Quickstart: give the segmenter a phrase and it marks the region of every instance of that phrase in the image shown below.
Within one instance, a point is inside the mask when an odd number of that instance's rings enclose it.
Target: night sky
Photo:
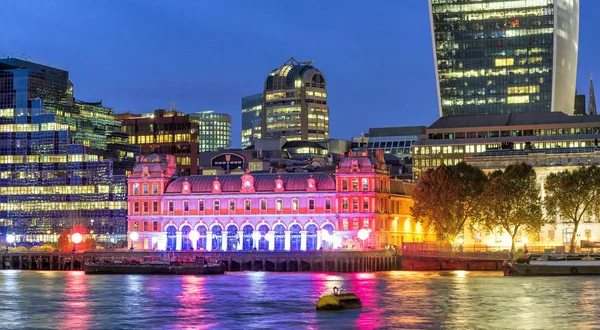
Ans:
[[[271,70],[281,65],[292,55],[299,61],[315,60],[314,66],[323,72],[328,83],[328,101],[330,108],[330,136],[347,139],[373,127],[413,125],[429,125],[438,118],[438,110],[427,0],[362,1],[191,1],[130,1],[124,0],[102,1],[2,0],[0,56],[18,57],[68,70],[78,99],[89,101],[103,100],[105,106],[113,107],[116,112],[149,112],[157,108],[169,108],[173,102],[179,111],[192,112],[208,109],[231,114],[233,118],[233,146],[240,146],[241,97],[262,91],[265,78]],[[597,71],[596,90],[600,90],[600,68],[597,59],[600,52],[600,0],[581,0],[578,91],[588,93],[590,72]]]

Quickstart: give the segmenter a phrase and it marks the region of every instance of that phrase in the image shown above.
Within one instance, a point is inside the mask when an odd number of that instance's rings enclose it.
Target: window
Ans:
[[[134,223],[134,231],[139,231],[139,223],[140,222],[136,221]]]
[[[363,221],[363,228],[369,228],[369,219],[367,218],[366,217]]]
[[[144,202],[143,205],[143,211],[144,213],[148,213],[149,211],[149,206],[148,202]]]
[[[183,211],[185,212],[189,212],[189,205],[188,201],[184,201],[183,204]]]
[[[139,195],[139,183],[134,183],[133,186],[133,190],[134,190],[133,194],[135,195]]]
[[[369,200],[368,198],[364,198],[363,201],[363,211],[368,212],[369,210]]]
[[[349,230],[348,225],[348,220],[349,219],[345,218],[343,220],[343,230]]]
[[[249,200],[245,200],[245,210],[247,211],[251,211],[251,201]]]
[[[342,206],[343,211],[348,211],[348,198],[343,198],[343,208]]]
[[[330,211],[331,209],[331,198],[330,200],[329,198],[325,200],[325,207],[326,211]]]
[[[153,231],[156,231],[154,232],[158,231],[158,223],[159,222],[155,221],[153,223]]]
[[[234,200],[230,200],[229,203],[229,211],[234,212],[235,210],[235,202]]]
[[[156,183],[152,185],[152,194],[158,194],[158,183],[157,185]]]
[[[149,189],[148,184],[144,184],[143,187],[143,193],[144,195],[148,195],[149,191]]]
[[[298,199],[293,199],[292,202],[292,209],[295,211],[299,210],[298,209]]]
[[[358,179],[353,179],[352,182],[352,189],[353,191],[357,191],[359,190],[358,185],[359,181],[358,183]]]
[[[347,191],[348,189],[348,181],[345,179],[343,179],[342,184],[342,189],[343,191]]]
[[[204,207],[205,209],[204,203],[203,199],[202,201],[201,199],[198,203],[198,211],[200,212],[204,212]]]
[[[313,199],[309,199],[309,210],[314,210],[315,208],[315,200]]]
[[[168,203],[169,207],[169,212],[173,212],[174,210],[174,205],[173,201],[169,201]]]
[[[362,178],[362,187],[363,191],[368,191],[369,189],[369,182],[368,178]]]
[[[219,212],[220,210],[220,202],[219,200],[215,200],[214,203],[214,208],[213,206],[214,212]]]
[[[153,201],[153,213],[158,213],[158,201]]]
[[[145,220],[143,223],[143,231],[146,232],[148,231],[148,224]]]
[[[276,203],[277,211],[282,211],[282,201],[281,199],[277,199]]]
[[[267,202],[264,198],[262,201],[261,199],[261,209],[262,211],[266,211],[267,209]]]
[[[139,202],[134,202],[134,212],[137,213],[139,212]]]
[[[359,209],[359,202],[358,198],[354,197],[356,198],[353,198],[352,202],[353,204],[353,208],[352,206],[353,211],[358,211]]]

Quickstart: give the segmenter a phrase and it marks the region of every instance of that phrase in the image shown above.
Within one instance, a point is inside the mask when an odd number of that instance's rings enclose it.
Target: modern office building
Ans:
[[[389,154],[397,156],[399,158],[411,158],[411,147],[414,142],[418,141],[421,135],[425,134],[427,127],[425,126],[406,126],[402,127],[369,128],[369,132],[359,137],[352,137],[352,147],[366,147],[371,153],[378,149],[383,150],[385,154]]]
[[[154,153],[162,155],[170,154],[175,156],[175,161],[177,166],[177,170],[180,175],[192,175],[199,174],[198,158],[199,148],[199,119],[195,116],[186,114],[173,110],[156,109],[153,113],[139,114],[123,113],[125,114],[117,114],[116,118],[122,122],[122,132],[129,134],[129,143],[140,147],[141,154],[146,156]]]
[[[241,148],[246,148],[252,145],[254,140],[261,137],[261,119],[263,95],[262,93],[259,93],[248,96],[242,98],[242,121],[241,144]]]
[[[573,115],[576,81],[579,27],[579,0],[542,0],[520,1],[496,0],[467,0],[461,1],[429,0],[440,116],[518,113],[562,112]]]
[[[231,147],[231,116],[227,114],[215,113],[211,110],[203,111],[195,113],[193,117],[198,123],[198,132],[199,152],[214,151],[221,149],[226,149]]]
[[[321,140],[329,138],[329,109],[327,103],[326,81],[322,73],[311,64],[314,62],[298,62],[292,57],[281,66],[275,69],[270,73],[265,81],[261,114],[261,137],[283,137],[289,141],[296,140]]]
[[[525,150],[532,150],[537,153],[562,153],[566,150],[591,147],[597,147],[600,136],[600,115],[570,116],[560,112],[552,113],[527,113],[496,115],[458,116],[441,117],[428,128],[425,137],[413,144],[413,176],[417,180],[423,171],[442,165],[455,165],[469,157],[491,151],[521,152]]]
[[[127,145],[120,131],[120,123],[114,120],[112,109],[103,107],[101,103],[89,103],[76,101],[73,95],[73,86],[66,71],[22,60],[9,58],[0,60],[0,230],[2,234],[14,234],[19,242],[55,241],[62,231],[70,230],[75,224],[84,225],[100,241],[113,241],[124,238],[126,230],[126,180],[124,175],[115,175],[115,167],[123,174],[127,172],[127,163],[132,165],[137,149]]]

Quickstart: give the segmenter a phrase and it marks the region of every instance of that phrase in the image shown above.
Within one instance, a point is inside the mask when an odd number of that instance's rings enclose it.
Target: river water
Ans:
[[[277,329],[569,329],[600,328],[600,277],[541,277],[537,278],[503,277],[501,272],[396,272],[343,274],[321,273],[280,273],[244,272],[208,277],[188,276],[86,275],[81,272],[26,271],[6,270],[0,272],[0,327],[15,329],[45,328],[50,329]],[[363,309],[335,312],[315,312],[315,303],[322,294],[330,293],[335,285],[357,294],[363,301]]]

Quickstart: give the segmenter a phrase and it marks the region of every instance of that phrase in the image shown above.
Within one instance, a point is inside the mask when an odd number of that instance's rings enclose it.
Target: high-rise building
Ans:
[[[591,115],[596,115],[597,113],[596,103],[595,99],[595,95],[594,91],[593,82],[592,76],[590,76],[590,87],[588,97],[589,97],[588,112]]]
[[[56,241],[60,232],[71,229],[76,224],[83,225],[101,241],[124,239],[127,207],[125,175],[113,175],[117,167],[125,174],[128,164],[134,164],[136,149],[126,144],[120,131],[120,123],[114,120],[112,109],[103,107],[101,103],[88,103],[76,101],[73,95],[73,87],[67,71],[16,59],[0,59],[0,230],[2,234],[14,233],[18,241]]]
[[[311,64],[314,62],[298,62],[292,57],[281,66],[271,71],[264,84],[263,103],[261,111],[261,137],[282,137],[288,140],[321,140],[329,137],[329,109],[327,103],[326,82],[322,73]]]
[[[464,0],[459,2],[444,0],[429,0],[440,116],[515,113],[533,113],[557,111],[572,114],[575,96],[579,26],[579,0],[543,0],[521,1],[495,0]]]
[[[251,95],[242,98],[242,121],[241,144],[242,148],[247,148],[253,144],[254,139],[261,138],[261,117],[263,94],[261,93]]]
[[[199,138],[199,133],[198,120],[196,116],[186,114],[173,110],[156,109],[154,113],[138,114],[125,113],[116,115],[116,118],[122,122],[122,132],[129,134],[129,143],[140,147],[141,154],[145,156],[155,153],[161,155],[165,155],[169,154],[174,155],[178,174],[181,175],[194,175],[199,174],[198,166]]]
[[[229,114],[215,113],[211,110],[206,111],[202,111],[195,113],[194,118],[198,123],[199,137],[199,152],[214,151],[221,149],[226,149],[231,147],[231,117]]]

